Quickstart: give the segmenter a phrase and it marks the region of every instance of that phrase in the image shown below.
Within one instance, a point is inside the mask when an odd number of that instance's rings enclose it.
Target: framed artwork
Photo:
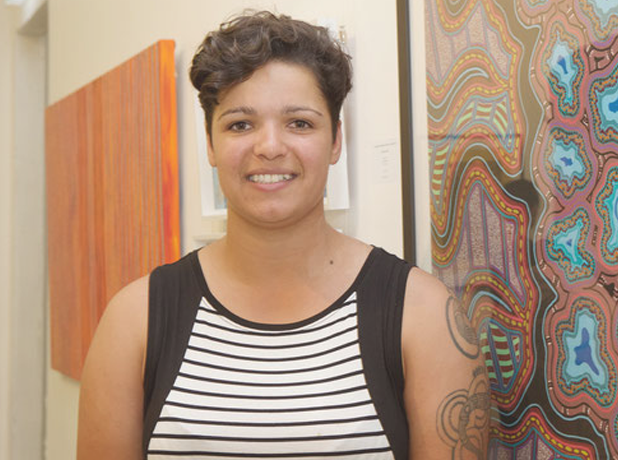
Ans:
[[[79,380],[86,354],[99,319],[109,300],[119,289],[133,280],[148,273],[158,265],[176,260],[180,255],[179,199],[174,41],[159,41],[154,45],[70,95],[48,107],[45,112],[48,249],[52,368]]]
[[[402,211],[404,227],[403,241],[404,245],[404,257],[410,264],[416,264],[416,232],[414,174],[414,159],[413,140],[414,128],[413,124],[412,75],[411,21],[410,2],[406,0],[397,0],[397,23],[400,103],[400,119],[402,194],[402,201],[403,207]]]
[[[425,0],[425,27],[427,128],[433,270],[462,300],[475,328],[489,372],[492,396],[490,458],[546,459],[618,459],[617,363],[618,354],[618,3],[595,0]],[[400,20],[409,25],[408,11]],[[400,1],[400,8],[408,8],[408,1]]]

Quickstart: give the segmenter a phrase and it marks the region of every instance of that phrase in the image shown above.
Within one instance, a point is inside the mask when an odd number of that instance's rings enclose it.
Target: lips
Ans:
[[[251,182],[261,184],[271,184],[275,183],[284,182],[291,180],[296,176],[292,174],[253,174],[248,176],[248,180]]]

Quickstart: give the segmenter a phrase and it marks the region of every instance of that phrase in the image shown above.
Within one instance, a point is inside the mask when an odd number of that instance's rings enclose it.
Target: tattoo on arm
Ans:
[[[469,388],[453,392],[446,397],[441,404],[438,411],[437,428],[442,440],[452,448],[452,459],[470,459],[485,460],[490,416],[490,396],[486,370],[484,366],[479,366],[474,370],[472,382]]]
[[[467,357],[471,359],[476,359],[479,354],[479,341],[476,332],[470,324],[465,310],[459,301],[452,295],[447,299],[446,310],[446,317],[449,331],[452,339],[456,347]]]

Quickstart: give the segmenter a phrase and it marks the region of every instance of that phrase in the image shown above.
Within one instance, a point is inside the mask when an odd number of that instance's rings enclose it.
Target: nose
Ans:
[[[276,126],[270,124],[266,124],[258,130],[256,141],[254,147],[254,151],[256,155],[269,160],[285,155],[286,150],[284,138],[284,133]]]

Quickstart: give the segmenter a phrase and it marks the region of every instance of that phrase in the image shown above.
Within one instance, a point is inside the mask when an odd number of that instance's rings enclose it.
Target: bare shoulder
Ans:
[[[480,352],[478,336],[469,319],[466,308],[453,293],[436,277],[418,268],[414,268],[408,276],[404,306],[403,331],[404,345],[406,340],[412,344],[422,342],[424,347],[429,346],[440,346],[449,345],[444,350],[452,352],[454,358],[466,363],[465,358],[476,360],[480,357]],[[410,352],[415,353],[419,350],[418,346],[410,345]]]
[[[414,308],[418,314],[429,313],[448,298],[452,295],[446,286],[435,276],[415,266],[410,272],[408,276],[406,288],[406,307]],[[429,312],[423,311],[429,307]]]
[[[489,384],[476,332],[468,319],[466,310],[444,284],[434,276],[415,267],[409,274],[406,291],[402,329],[402,346],[404,361],[406,411],[409,419],[410,433],[411,458],[435,459],[450,458],[457,453],[464,458],[485,459],[488,435],[490,404]]]
[[[142,405],[143,398],[142,380],[147,334],[149,277],[145,276],[131,283],[119,291],[110,301],[99,323],[87,356],[81,381],[78,432],[78,460],[87,459],[91,460],[110,458],[132,460],[141,458]]]
[[[148,312],[148,301],[149,275],[140,278],[130,283],[124,287],[114,295],[108,304],[102,317],[99,327],[105,327],[106,323],[113,321],[118,321],[117,327],[124,327],[142,329],[146,325]]]
[[[133,355],[140,354],[143,358],[147,337],[149,276],[145,276],[130,283],[115,294],[108,304],[100,320],[90,347],[84,368],[85,378],[89,377],[95,371],[91,368],[107,361],[115,352],[132,351]]]
[[[416,266],[409,273],[406,286],[406,293],[404,301],[403,332],[404,343],[411,341],[417,342],[421,340],[427,344],[426,340],[440,340],[440,336],[447,332],[445,320],[445,308],[449,302],[454,302],[454,296],[439,279]]]

